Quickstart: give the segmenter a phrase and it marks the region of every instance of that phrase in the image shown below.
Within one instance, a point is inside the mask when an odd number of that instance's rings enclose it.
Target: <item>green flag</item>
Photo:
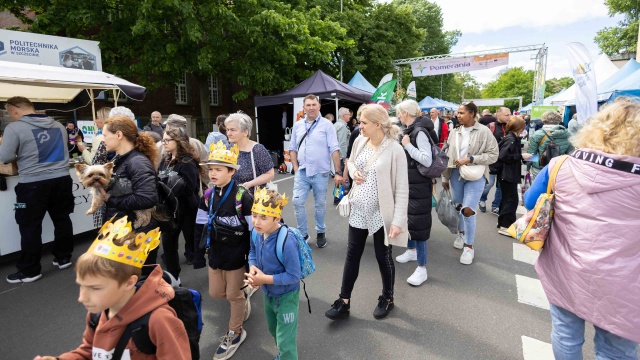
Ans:
[[[376,103],[381,105],[387,109],[389,109],[394,92],[396,83],[396,80],[390,80],[377,88],[370,101],[370,103]]]

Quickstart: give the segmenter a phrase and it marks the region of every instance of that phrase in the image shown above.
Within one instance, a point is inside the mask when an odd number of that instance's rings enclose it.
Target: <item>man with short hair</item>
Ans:
[[[480,123],[486,126],[487,126],[491,123],[493,123],[497,121],[496,117],[494,117],[489,109],[484,109],[482,112],[482,116],[479,120]]]
[[[151,122],[145,126],[144,125],[143,131],[152,131],[156,133],[162,138],[164,130],[164,128],[160,122],[162,118],[162,117],[160,113],[161,112],[155,111],[151,113]]]
[[[494,168],[495,164],[489,166],[490,172],[489,180],[485,187],[479,202],[479,208],[482,213],[486,212],[486,202],[489,192],[495,183],[496,186],[496,190],[494,198],[491,208],[491,213],[498,215],[499,213],[499,209],[502,196],[500,185],[496,180],[497,172]],[[506,125],[510,118],[511,114],[511,110],[506,107],[500,107],[496,112],[497,121],[489,124],[488,126],[499,144],[501,140],[507,135]]]
[[[331,160],[333,159],[335,170],[334,184],[338,187],[343,181],[343,173],[340,167],[340,146],[337,139],[336,132],[330,121],[320,115],[320,103],[315,95],[309,94],[304,99],[303,106],[307,117],[294,123],[289,151],[294,172],[295,172],[293,200],[298,228],[307,241],[309,239],[305,206],[306,199],[312,190],[314,194],[316,230],[317,235],[316,244],[318,248],[326,247],[327,243],[325,234],[326,196]]]
[[[443,118],[439,116],[440,112],[437,108],[433,108],[429,111],[429,115],[434,124],[434,130],[435,130],[439,140],[438,147],[442,148],[444,144],[447,140],[450,132],[452,129],[452,123],[446,122]]]
[[[26,98],[17,96],[8,99],[5,104],[5,108],[14,121],[7,126],[4,133],[3,141],[0,145],[0,163],[8,163],[17,159],[19,181],[16,187],[15,217],[21,236],[21,250],[16,272],[7,276],[6,280],[10,283],[32,282],[41,278],[42,232],[42,221],[48,212],[54,226],[53,265],[61,269],[70,268],[73,248],[73,228],[70,215],[74,210],[74,197],[72,191],[73,182],[69,173],[69,157],[67,149],[67,131],[63,125],[44,114],[37,114],[31,101]]]
[[[338,142],[340,147],[340,169],[344,172],[343,176],[343,184],[346,182],[348,169],[345,165],[345,159],[349,142],[350,132],[348,126],[348,122],[350,119],[350,113],[349,108],[344,108],[340,108],[338,112],[339,116],[334,125]],[[334,205],[338,204],[341,199],[337,197],[334,197]]]

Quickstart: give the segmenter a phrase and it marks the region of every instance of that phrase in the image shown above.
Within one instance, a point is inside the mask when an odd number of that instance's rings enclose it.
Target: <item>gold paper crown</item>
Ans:
[[[156,248],[160,243],[160,232],[159,228],[154,229],[146,233],[140,233],[136,234],[132,232],[131,222],[127,222],[127,215],[112,223],[113,217],[103,225],[96,239],[87,252],[98,256],[136,267],[141,268],[146,260],[150,251]]]
[[[270,198],[267,188],[256,188],[254,195],[254,203],[252,207],[252,212],[268,216],[275,217],[280,217],[282,212],[283,207],[288,204],[288,200],[285,194],[281,194],[281,199],[276,202],[276,206],[275,208],[268,205]]]
[[[237,165],[239,150],[237,144],[235,144],[228,150],[226,146],[221,140],[216,143],[212,143],[210,146],[210,151],[208,161],[219,162],[227,163],[233,165]]]

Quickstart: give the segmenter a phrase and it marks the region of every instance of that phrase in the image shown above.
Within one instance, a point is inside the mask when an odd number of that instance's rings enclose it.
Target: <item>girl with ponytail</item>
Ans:
[[[158,201],[156,186],[156,171],[153,164],[157,163],[159,152],[153,139],[150,135],[138,131],[137,125],[129,118],[124,116],[115,116],[107,119],[103,129],[104,140],[107,151],[113,151],[117,154],[112,161],[114,165],[113,170],[114,183],[107,191],[101,190],[106,206],[104,221],[114,216],[118,218],[125,216],[133,223],[136,219],[136,210],[146,210],[155,207]],[[150,222],[133,230],[137,232],[145,232],[157,227],[157,222],[152,216]],[[151,264],[156,263],[157,249],[148,254],[147,263]]]

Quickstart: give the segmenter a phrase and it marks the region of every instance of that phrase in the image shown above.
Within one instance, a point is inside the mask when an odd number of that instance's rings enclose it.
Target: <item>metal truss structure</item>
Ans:
[[[544,44],[529,45],[497,49],[462,53],[434,55],[412,58],[394,60],[392,63],[400,74],[400,66],[418,62],[440,59],[450,59],[461,58],[471,56],[483,56],[504,53],[531,52],[536,52],[536,54],[531,56],[531,59],[535,60],[535,68],[533,94],[533,103],[539,105],[542,101],[544,97],[543,88],[546,78],[546,74],[548,47]]]

